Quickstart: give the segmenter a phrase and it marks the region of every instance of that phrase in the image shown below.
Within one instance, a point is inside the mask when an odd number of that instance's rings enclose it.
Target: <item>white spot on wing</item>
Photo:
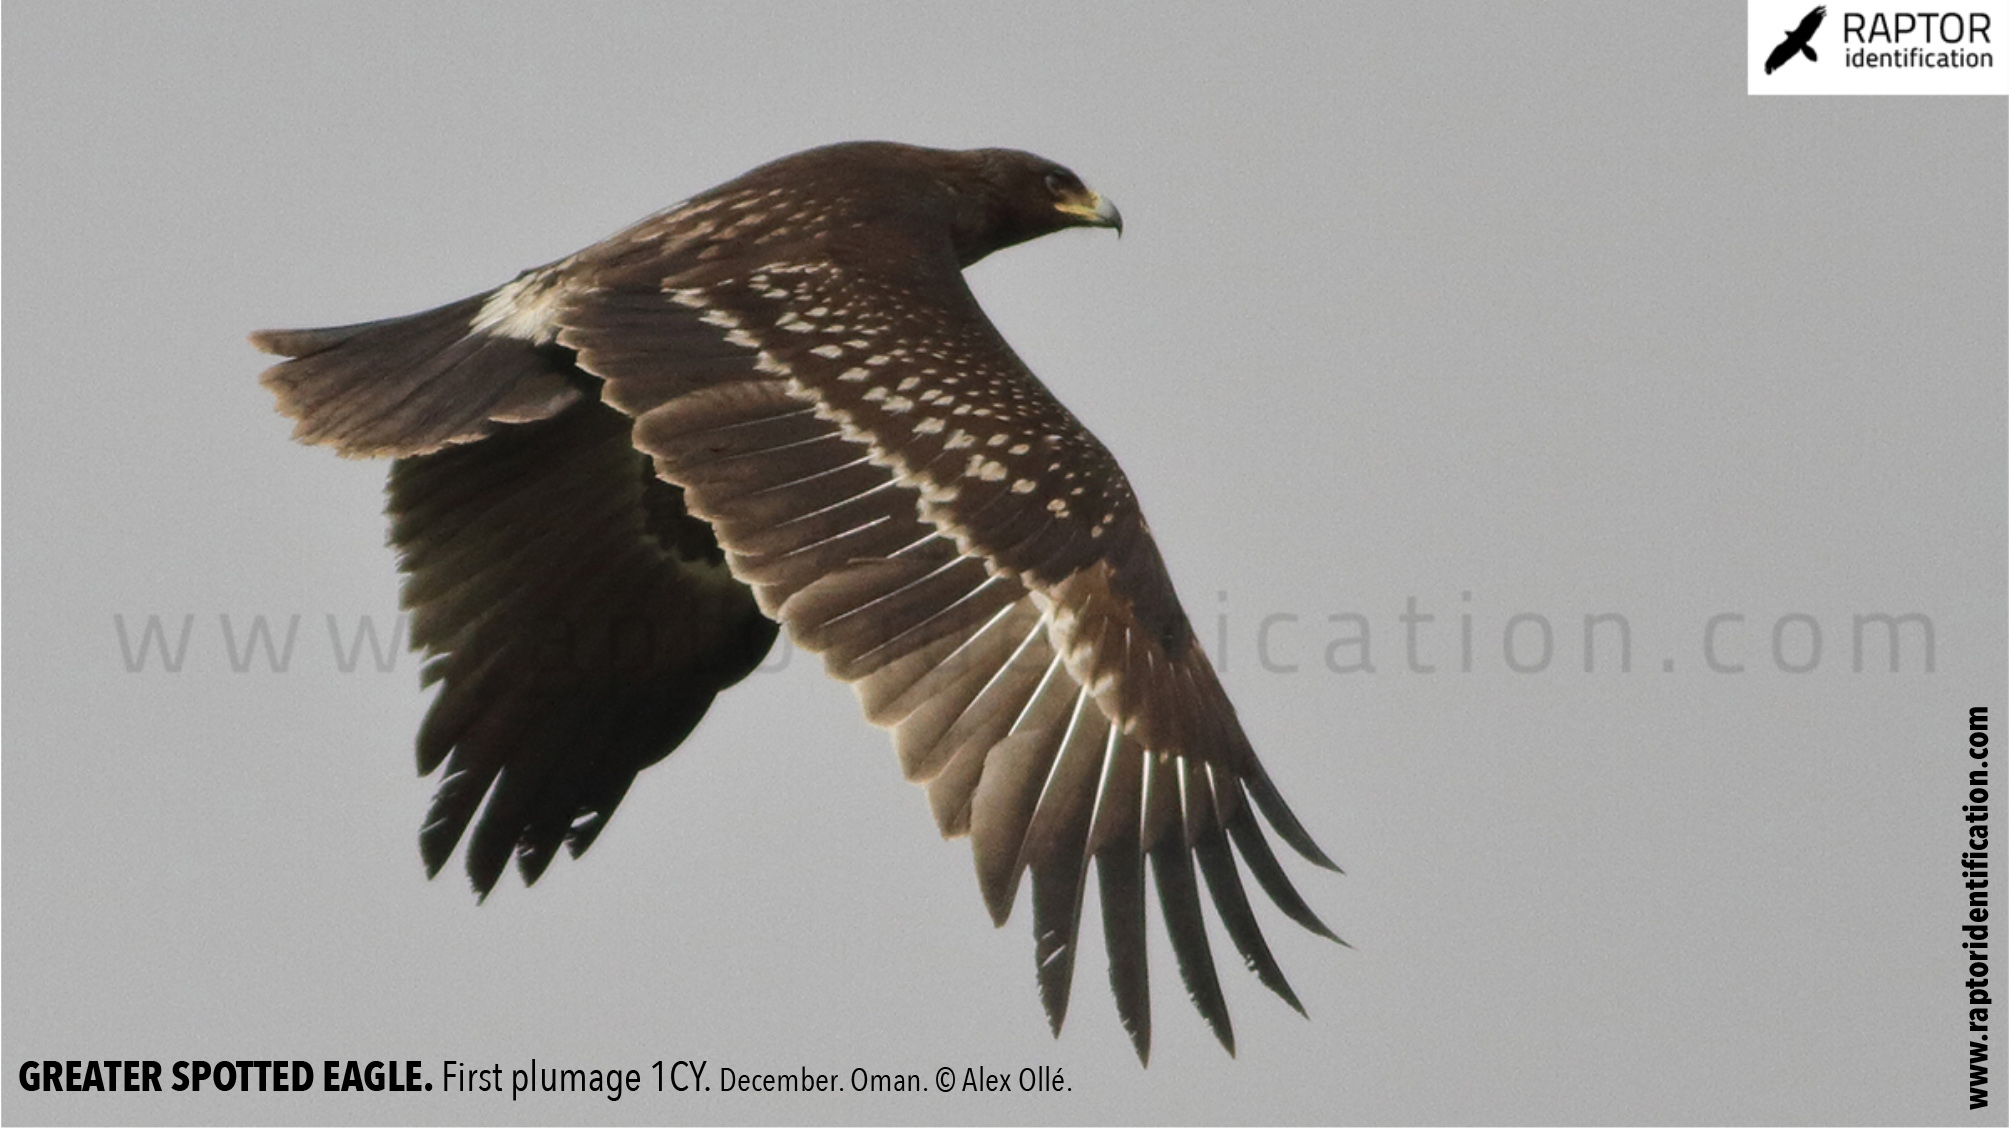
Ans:
[[[555,340],[559,305],[567,293],[564,285],[555,281],[556,270],[548,269],[525,275],[499,288],[491,294],[471,323],[470,330],[543,345]]]

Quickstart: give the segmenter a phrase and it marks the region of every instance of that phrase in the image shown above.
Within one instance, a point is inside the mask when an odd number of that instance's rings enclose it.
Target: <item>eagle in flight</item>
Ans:
[[[1772,50],[1766,61],[1765,73],[1770,74],[1789,61],[1797,54],[1805,54],[1810,61],[1817,61],[1817,55],[1812,46],[1812,37],[1825,18],[1826,6],[1817,6],[1806,15],[1797,27],[1784,33],[1786,38]]]
[[[1085,888],[1093,862],[1116,1006],[1141,1061],[1149,1054],[1146,861],[1180,973],[1199,1011],[1231,1054],[1234,1042],[1202,915],[1202,881],[1229,939],[1261,982],[1303,1013],[1261,934],[1236,861],[1289,919],[1338,942],[1292,886],[1255,815],[1307,860],[1332,868],[1263,770],[1179,603],[1130,485],[1108,451],[1028,370],[980,309],[961,272],[990,253],[1067,227],[1122,227],[1118,210],[1065,167],[1027,153],[849,142],[772,162],[486,293],[410,316],[332,328],[254,332],[253,344],[284,359],[262,375],[301,440],[357,457],[390,457],[387,511],[425,685],[442,685],[416,737],[420,773],[444,770],[419,839],[425,865],[435,875],[462,840],[473,889],[486,896],[513,857],[526,884],[536,881],[562,844],[575,856],[589,847],[640,772],[687,738],[717,693],[752,672],[782,627],[855,689],[867,719],[891,730],[903,774],[925,788],[942,834],[969,837],[983,900],[1002,925],[1028,872],[1040,995],[1056,1035],[1065,1017]]]

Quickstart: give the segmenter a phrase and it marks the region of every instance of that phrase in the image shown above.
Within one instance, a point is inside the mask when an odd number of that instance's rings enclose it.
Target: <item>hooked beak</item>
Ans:
[[[1099,193],[1090,190],[1085,200],[1064,202],[1056,205],[1058,210],[1075,218],[1073,222],[1082,226],[1105,227],[1114,229],[1121,238],[1123,223],[1121,214],[1114,204]]]

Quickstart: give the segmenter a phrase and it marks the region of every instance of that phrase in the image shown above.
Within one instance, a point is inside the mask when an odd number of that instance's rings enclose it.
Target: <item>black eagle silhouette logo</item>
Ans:
[[[1817,6],[1806,15],[1797,27],[1785,33],[1787,37],[1773,49],[1766,61],[1765,72],[1771,74],[1798,54],[1805,54],[1810,61],[1817,61],[1817,55],[1811,44],[1812,37],[1825,18],[1826,6]]]

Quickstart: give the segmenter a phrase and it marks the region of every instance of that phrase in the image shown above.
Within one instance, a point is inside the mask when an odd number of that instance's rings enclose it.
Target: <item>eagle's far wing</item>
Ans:
[[[1765,73],[1770,74],[1792,57],[1798,50],[1793,37],[1790,37],[1775,47],[1766,60]]]
[[[443,684],[420,729],[416,750],[421,774],[445,767],[419,838],[428,873],[437,873],[466,833],[465,867],[476,892],[488,894],[513,854],[526,883],[535,882],[563,843],[575,857],[591,845],[639,772],[668,755],[698,723],[718,692],[745,677],[767,652],[778,630],[726,569],[707,528],[684,513],[677,488],[656,478],[649,460],[633,450],[628,417],[589,400],[553,418],[503,429],[483,441],[394,462],[387,487],[392,543],[399,549],[412,646],[428,653],[424,682]]]
[[[253,344],[286,357],[262,378],[297,424],[296,437],[356,456],[396,455],[387,484],[392,544],[399,550],[411,645],[428,653],[423,681],[443,683],[416,740],[420,773],[445,768],[419,839],[428,872],[436,874],[471,827],[464,861],[473,888],[486,896],[514,854],[526,882],[535,882],[563,843],[576,856],[591,844],[639,771],[666,756],[698,722],[717,691],[746,675],[769,648],[777,630],[728,572],[708,526],[686,515],[678,489],[656,478],[650,460],[633,449],[630,418],[597,402],[597,382],[572,366],[569,353],[508,317],[528,307],[524,285],[517,284],[420,314],[351,326],[256,333]]]
[[[634,442],[716,532],[734,574],[752,587],[763,609],[856,689],[869,720],[892,729],[903,772],[926,787],[944,835],[969,834],[985,903],[1002,924],[1029,870],[1041,996],[1057,1032],[1065,1014],[1089,862],[1095,863],[1118,1009],[1142,1058],[1149,1050],[1144,873],[1148,858],[1174,952],[1196,1005],[1225,1045],[1234,1046],[1204,927],[1195,863],[1230,938],[1263,982],[1302,1011],[1264,941],[1235,864],[1235,855],[1287,916],[1330,938],[1273,856],[1250,802],[1298,852],[1330,868],[1260,766],[1180,607],[1128,484],[1106,451],[1027,371],[982,313],[953,262],[906,256],[833,258],[752,243],[733,261],[581,264],[556,320],[582,368],[606,380],[606,402],[636,417]],[[681,358],[702,329],[743,361],[696,378]]]

